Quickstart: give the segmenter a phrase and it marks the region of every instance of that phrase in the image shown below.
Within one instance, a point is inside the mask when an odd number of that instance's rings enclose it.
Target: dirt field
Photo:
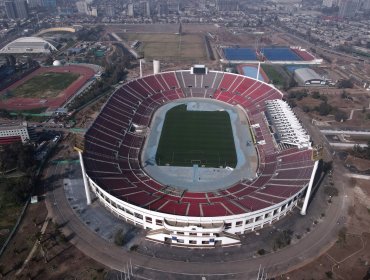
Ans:
[[[157,33],[154,35],[150,33],[119,33],[118,36],[131,43],[137,40],[143,43],[139,48],[139,52],[142,51],[146,59],[162,59],[174,61],[184,61],[189,60],[194,61],[207,59],[203,36],[196,34],[185,34],[181,36],[173,34]]]
[[[333,115],[322,116],[316,111],[312,111],[315,107],[320,105],[323,101],[320,99],[315,99],[310,96],[305,97],[301,100],[295,100],[295,101],[299,107],[308,106],[310,110],[309,115],[313,118],[320,121],[328,121],[331,125],[335,125],[337,127],[349,127],[367,128],[370,124],[370,111],[369,107],[370,99],[368,92],[355,89],[351,89],[323,88],[317,88],[297,87],[288,91],[300,91],[305,90],[310,94],[315,91],[328,98],[327,103],[336,108],[338,108],[347,113],[348,119],[342,123],[335,121]],[[351,98],[342,98],[343,90]],[[352,114],[352,110],[354,110]]]
[[[96,279],[96,280],[103,279],[108,269],[83,254],[68,242],[69,237],[61,235],[59,226],[50,221],[43,236],[39,234],[47,216],[47,210],[43,201],[41,201],[36,204],[30,204],[16,234],[11,241],[0,259],[0,279],[12,280],[17,279],[81,279],[85,280]],[[25,267],[21,267],[39,238],[41,245],[39,244],[33,256]]]
[[[365,171],[370,169],[370,160],[363,159],[351,156],[348,156],[345,162],[347,164],[354,166],[360,171]],[[370,192],[370,187],[369,190]]]
[[[368,181],[351,179],[348,188],[353,191],[354,201],[348,212],[350,219],[343,227],[347,231],[344,238],[338,238],[338,241],[329,251],[313,262],[304,267],[283,276],[282,279],[298,280],[305,279],[340,279],[345,280],[349,279],[354,280],[369,279],[364,277],[370,268],[370,193]]]

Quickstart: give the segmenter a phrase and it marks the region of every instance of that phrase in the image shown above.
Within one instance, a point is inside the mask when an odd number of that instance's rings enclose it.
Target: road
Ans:
[[[127,251],[108,242],[89,229],[79,218],[71,208],[65,196],[62,181],[68,165],[56,163],[58,164],[48,166],[48,174],[57,178],[46,195],[46,202],[49,213],[58,224],[66,224],[63,228],[65,235],[71,237],[71,243],[87,255],[110,268],[120,271],[126,269],[127,262],[131,261],[136,279],[142,278],[147,279],[201,279],[201,276],[206,276],[206,279],[251,279],[256,277],[260,264],[270,276],[277,275],[301,266],[314,259],[328,249],[336,240],[338,231],[341,226],[336,223],[341,216],[346,216],[348,203],[344,189],[344,183],[341,184],[340,196],[334,200],[326,211],[327,223],[320,223],[305,237],[295,244],[273,253],[256,258],[242,259],[234,261],[214,263],[206,261],[200,262],[171,261]]]

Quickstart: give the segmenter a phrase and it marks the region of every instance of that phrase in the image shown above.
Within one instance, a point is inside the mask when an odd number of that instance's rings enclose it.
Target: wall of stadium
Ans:
[[[191,246],[213,246],[217,244],[228,245],[240,244],[238,235],[243,233],[260,229],[277,221],[283,217],[297,205],[299,199],[304,193],[308,185],[304,186],[298,193],[282,202],[266,208],[257,211],[236,215],[213,217],[194,217],[173,215],[150,210],[139,207],[118,199],[101,188],[86,174],[91,189],[96,196],[106,208],[119,217],[135,225],[148,230],[147,237],[160,242],[169,242],[172,244]]]

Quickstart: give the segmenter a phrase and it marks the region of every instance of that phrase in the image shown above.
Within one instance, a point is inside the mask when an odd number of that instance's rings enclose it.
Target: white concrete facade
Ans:
[[[200,217],[180,216],[157,212],[136,206],[121,200],[108,193],[100,187],[86,174],[92,191],[104,206],[117,216],[135,225],[148,230],[147,237],[156,241],[163,242],[170,241],[171,244],[208,247],[218,244],[223,245],[235,245],[239,244],[238,234],[254,231],[269,225],[279,220],[295,207],[306,190],[309,183],[293,196],[279,203],[267,208],[252,212],[236,215],[213,217]]]
[[[30,138],[27,127],[27,122],[23,122],[21,123],[12,123],[0,124],[0,138],[6,137],[19,136],[21,137],[22,143],[23,143],[27,142]]]

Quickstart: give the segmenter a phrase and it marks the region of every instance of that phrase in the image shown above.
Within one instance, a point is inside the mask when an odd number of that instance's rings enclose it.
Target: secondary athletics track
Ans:
[[[69,66],[49,67],[42,67],[37,69],[25,77],[23,79],[19,80],[0,92],[0,108],[10,110],[28,110],[40,108],[44,108],[55,109],[59,107],[67,101],[90,79],[94,76],[95,72],[91,69],[87,67],[75,65],[67,65]],[[30,79],[35,76],[42,74],[47,72],[62,73],[68,72],[80,74],[79,78],[72,83],[65,89],[59,93],[57,97],[47,99],[41,98],[27,98],[11,97],[7,99],[1,97],[8,91],[16,88]]]

